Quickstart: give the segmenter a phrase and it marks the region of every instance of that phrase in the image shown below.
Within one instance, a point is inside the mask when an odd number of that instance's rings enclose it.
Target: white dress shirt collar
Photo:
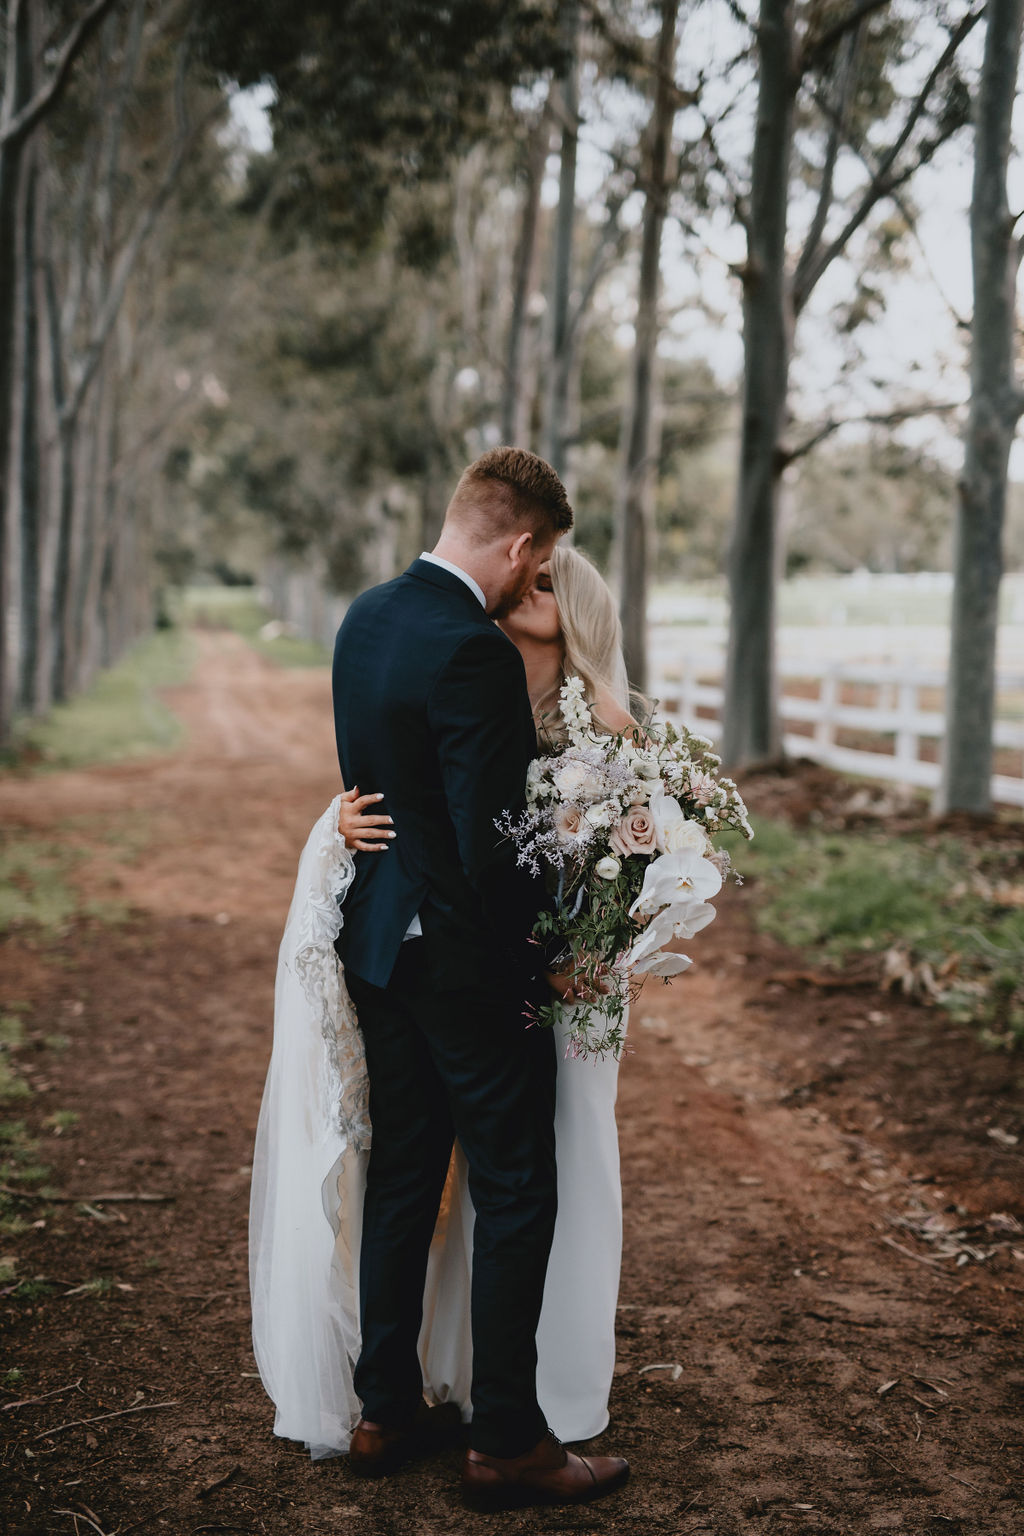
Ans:
[[[438,566],[459,578],[468,586],[486,612],[486,600],[484,592],[477,582],[470,575],[453,563],[430,552],[422,552],[419,558]]]

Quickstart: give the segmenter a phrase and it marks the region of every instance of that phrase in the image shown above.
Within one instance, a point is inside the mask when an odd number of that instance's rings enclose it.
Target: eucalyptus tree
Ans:
[[[1009,453],[1018,421],[1024,409],[1024,395],[1016,368],[1016,284],[1023,249],[1007,195],[1007,173],[1012,144],[1012,116],[1017,89],[1024,7],[1022,0],[987,0],[984,56],[974,107],[974,170],[970,217],[973,276],[973,318],[971,338],[971,395],[957,510],[952,617],[940,810],[991,811],[996,645]]]
[[[886,0],[847,0],[843,5],[792,0],[761,0],[752,35],[757,77],[757,100],[748,188],[719,152],[712,123],[708,122],[707,154],[721,175],[746,238],[746,255],[738,269],[743,294],[743,366],[741,436],[734,527],[728,565],[731,611],[726,669],[723,752],[733,766],[775,758],[780,751],[774,656],[775,590],[780,556],[778,530],[781,476],[802,448],[787,441],[789,380],[797,327],[821,279],[883,204],[898,197],[916,173],[967,120],[967,94],[957,66],[959,49],[982,15],[981,4],[937,8],[926,17],[908,16]],[[906,64],[908,26],[920,83],[905,96],[897,93],[895,65]],[[795,192],[813,187],[809,217],[798,242],[792,219]],[[801,152],[794,146],[799,123]]]
[[[0,743],[7,738],[19,692],[24,615],[23,566],[33,558],[25,546],[22,508],[32,497],[34,439],[30,393],[25,388],[37,339],[32,270],[35,250],[38,173],[38,135],[48,119],[57,111],[86,47],[116,0],[92,0],[91,4],[47,12],[34,0],[7,0],[0,8],[3,75],[0,99],[0,612]]]
[[[647,686],[647,583],[650,560],[658,429],[654,376],[659,330],[659,298],[662,236],[670,193],[674,184],[672,130],[679,101],[675,72],[679,0],[661,0],[659,33],[654,58],[651,114],[646,133],[641,177],[644,199],[634,341],[629,394],[625,418],[623,459],[618,499],[621,599],[624,653],[630,682],[643,693]]]

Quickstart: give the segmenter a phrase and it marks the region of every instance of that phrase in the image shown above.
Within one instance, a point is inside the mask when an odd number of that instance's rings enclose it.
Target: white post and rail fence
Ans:
[[[791,757],[807,757],[840,771],[935,790],[939,785],[945,677],[942,671],[890,664],[818,662],[811,658],[780,662],[779,671],[784,750]],[[663,662],[652,680],[650,690],[664,716],[718,739],[723,698],[723,657],[721,651],[689,654],[676,663]],[[994,727],[995,767],[991,788],[995,802],[1024,806],[1024,673],[999,675],[996,693],[1004,712]],[[1021,718],[1006,718],[1006,711]]]

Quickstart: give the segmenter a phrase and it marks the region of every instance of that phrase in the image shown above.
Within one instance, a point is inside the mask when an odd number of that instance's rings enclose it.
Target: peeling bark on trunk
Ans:
[[[729,558],[730,628],[725,687],[723,755],[729,766],[738,767],[779,757],[781,746],[775,695],[774,647],[779,449],[785,418],[792,330],[791,295],[786,266],[786,234],[795,88],[793,0],[762,0],[758,25],[759,89],[751,178],[748,257],[743,277],[743,323],[744,369],[740,460],[735,521]]]
[[[1022,405],[1015,372],[1016,282],[1020,256],[1008,203],[1006,182],[1024,15],[1024,0],[989,0],[984,57],[975,111],[975,159],[970,219],[974,298],[971,356],[971,397],[957,513],[951,639],[946,701],[946,731],[938,809],[990,814],[998,602],[1003,560],[1002,545],[1009,453]]]

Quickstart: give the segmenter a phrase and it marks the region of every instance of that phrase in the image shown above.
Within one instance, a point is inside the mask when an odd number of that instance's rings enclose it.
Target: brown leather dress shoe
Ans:
[[[601,1498],[622,1486],[629,1477],[629,1463],[620,1457],[585,1457],[567,1451],[550,1431],[532,1450],[516,1458],[497,1458],[469,1449],[465,1457],[462,1474],[462,1489],[465,1502],[479,1511],[491,1511],[540,1504],[579,1504]]]
[[[389,1426],[361,1419],[353,1432],[348,1454],[350,1471],[361,1477],[372,1478],[386,1475],[408,1461],[443,1449],[457,1441],[461,1432],[462,1421],[461,1412],[457,1404],[447,1403],[431,1407],[425,1402],[421,1402],[412,1420],[401,1426]]]

